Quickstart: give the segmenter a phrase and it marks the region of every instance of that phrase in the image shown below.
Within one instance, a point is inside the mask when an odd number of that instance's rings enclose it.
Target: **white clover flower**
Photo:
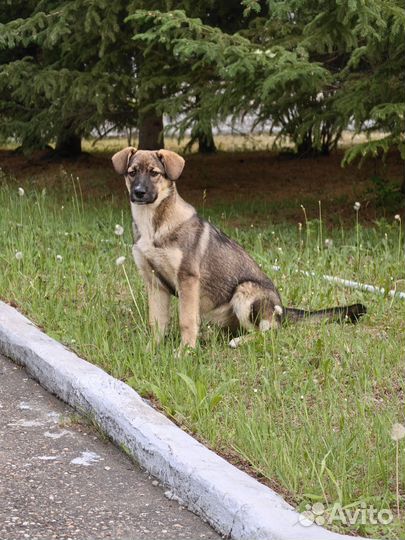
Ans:
[[[125,256],[121,256],[117,258],[116,261],[115,260],[117,266],[123,265],[125,262],[126,258]]]
[[[401,221],[401,216],[398,214],[397,213],[394,217],[395,220],[400,221]]]
[[[392,425],[391,436],[392,440],[397,441],[402,440],[405,436],[405,426],[399,423],[396,423]]]
[[[331,249],[333,246],[333,240],[328,238],[326,239],[325,240],[325,246],[329,249]]]
[[[114,231],[115,235],[120,236],[122,236],[124,232],[124,228],[121,225],[117,224],[116,223]]]
[[[19,251],[18,250],[15,254],[15,258],[18,260],[22,260],[23,258],[23,253]]]
[[[18,193],[20,197],[23,197],[25,194],[25,192],[23,188],[21,187],[18,188]]]
[[[355,211],[359,211],[359,210],[361,206],[360,202],[356,201],[358,202],[355,202],[353,207]]]
[[[61,262],[63,261],[63,257],[59,254],[57,255],[56,256],[56,261],[60,263]]]

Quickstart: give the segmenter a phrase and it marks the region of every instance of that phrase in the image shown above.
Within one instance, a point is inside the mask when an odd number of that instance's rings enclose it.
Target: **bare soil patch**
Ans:
[[[383,201],[384,194],[375,187],[372,177],[379,177],[390,183],[391,188],[399,190],[403,179],[404,164],[398,153],[392,153],[385,159],[368,159],[360,167],[355,163],[342,168],[343,149],[328,157],[316,157],[305,159],[295,159],[290,156],[267,151],[231,152],[219,152],[213,155],[192,154],[186,157],[186,166],[178,187],[182,196],[197,206],[213,207],[219,205],[247,205],[246,212],[251,219],[259,221],[265,218],[275,221],[303,221],[302,203],[306,208],[309,217],[317,217],[319,212],[318,201],[322,202],[323,219],[328,223],[347,222],[353,223],[353,202],[359,200],[362,204],[360,217],[363,222],[371,222],[382,217],[392,218],[395,213],[401,212],[402,204],[400,195],[393,201]],[[97,199],[114,198],[124,201],[126,197],[124,184],[111,168],[110,153],[83,154],[77,161],[63,160],[56,162],[44,159],[44,153],[37,153],[29,158],[12,151],[2,150],[0,154],[0,165],[3,170],[16,178],[16,186],[34,182],[39,188],[60,189],[61,182],[69,181],[69,177],[79,178],[84,197]],[[262,209],[269,204],[268,212]]]

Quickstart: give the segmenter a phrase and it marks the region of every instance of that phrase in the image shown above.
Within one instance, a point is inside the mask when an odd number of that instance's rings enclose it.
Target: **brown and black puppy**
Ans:
[[[124,175],[130,198],[134,232],[133,256],[147,287],[149,304],[149,321],[158,339],[164,335],[169,321],[171,295],[179,295],[179,314],[182,344],[192,347],[196,345],[201,317],[233,330],[239,328],[250,330],[256,327],[263,331],[279,326],[286,319],[297,320],[306,317],[356,321],[367,309],[360,304],[311,312],[283,307],[280,296],[272,281],[242,247],[212,225],[197,215],[196,210],[179,196],[175,182],[180,177],[185,163],[183,158],[175,153],[167,150],[145,151],[129,147],[113,155],[112,161],[116,172]],[[236,346],[239,340],[232,340],[231,345]]]

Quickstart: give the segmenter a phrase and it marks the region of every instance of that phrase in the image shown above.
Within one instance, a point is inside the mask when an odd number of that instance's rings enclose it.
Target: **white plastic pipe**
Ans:
[[[394,290],[389,290],[387,293],[384,288],[351,280],[340,278],[335,276],[325,275],[320,276],[326,281],[341,284],[346,287],[351,288],[363,290],[373,293],[378,294],[384,295],[386,294],[391,297],[405,299],[405,292],[401,292]],[[295,270],[307,276],[317,276],[314,272]],[[272,269],[277,272],[281,270],[280,266],[276,265],[272,265]]]

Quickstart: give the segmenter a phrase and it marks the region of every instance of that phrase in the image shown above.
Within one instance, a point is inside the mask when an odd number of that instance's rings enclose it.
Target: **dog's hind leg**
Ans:
[[[279,296],[273,289],[266,287],[254,282],[244,282],[238,286],[230,302],[241,327],[246,330],[250,331],[257,329],[263,332],[280,327],[283,314],[283,310]],[[229,345],[234,348],[252,338],[250,335],[232,339]]]

